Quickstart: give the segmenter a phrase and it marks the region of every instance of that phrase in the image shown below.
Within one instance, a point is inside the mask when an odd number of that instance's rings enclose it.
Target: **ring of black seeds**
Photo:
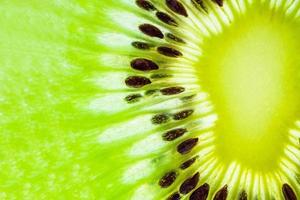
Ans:
[[[142,58],[138,58],[131,61],[131,67],[136,70],[143,71],[159,70],[159,66],[151,60],[149,60]],[[192,176],[188,178],[180,185],[179,192],[185,195],[195,189],[199,181],[199,171]],[[142,24],[137,28],[147,36],[163,39],[165,34],[156,26],[149,24]],[[128,87],[139,88],[152,83],[151,80],[142,76],[130,76],[124,81]],[[192,192],[189,198],[191,200],[203,200],[207,199],[209,193],[210,187],[207,183],[205,183]],[[186,17],[189,15],[181,2],[177,0],[165,0],[165,3],[170,10],[179,15]],[[198,144],[198,138],[190,138],[180,143],[177,147],[178,152],[183,155],[188,153]],[[184,55],[180,51],[171,47],[161,46],[157,48],[157,52],[164,56],[177,58]],[[168,131],[162,135],[164,141],[171,141],[177,139],[187,132],[187,130],[183,128],[179,128]],[[169,171],[159,181],[159,185],[163,188],[167,188],[173,184],[177,177],[177,173],[174,171]],[[158,11],[157,10],[155,14],[158,19],[166,24],[173,26],[179,26],[175,19],[167,13]],[[172,87],[160,89],[161,95],[173,95],[181,93],[186,89],[182,87],[174,86]],[[292,200],[296,199],[295,194],[290,186],[285,183],[281,189],[286,200]],[[151,120],[153,124],[163,124],[169,121],[169,114],[155,114]],[[136,4],[141,8],[148,11],[155,11],[156,9],[154,5],[148,0],[136,0]],[[193,114],[194,110],[186,110],[175,113],[173,116],[173,120],[182,120]],[[213,199],[216,200],[226,200],[228,193],[227,185],[226,185],[216,193]],[[136,41],[132,42],[132,46],[141,50],[148,50],[152,47],[148,43]],[[207,12],[207,8],[204,4],[203,0],[191,0],[192,4],[198,9],[202,9]],[[179,167],[183,170],[188,168],[196,161],[197,156],[182,163]],[[138,101],[138,99],[142,97],[140,94],[133,94],[126,97],[126,101],[130,103]],[[166,33],[166,37],[171,40],[180,43],[185,43],[184,40],[170,33]],[[182,198],[178,192],[174,192],[166,200],[178,200]],[[170,76],[166,74],[153,74],[150,78],[164,78]],[[239,198],[241,200],[246,200],[247,196],[246,191],[241,191]],[[223,6],[223,0],[212,0],[220,6]],[[156,92],[158,90],[149,90],[145,92],[150,95]]]

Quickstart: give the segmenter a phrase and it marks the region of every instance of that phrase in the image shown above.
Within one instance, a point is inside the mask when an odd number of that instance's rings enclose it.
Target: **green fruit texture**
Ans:
[[[0,6],[0,200],[194,200],[296,200],[300,198],[300,0],[45,0],[1,0]]]

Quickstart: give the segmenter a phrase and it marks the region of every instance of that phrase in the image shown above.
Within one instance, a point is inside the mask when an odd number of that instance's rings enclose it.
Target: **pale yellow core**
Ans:
[[[198,64],[201,83],[206,91],[211,95],[211,100],[215,106],[218,119],[215,131],[217,136],[216,140],[217,144],[216,152],[220,159],[229,164],[236,161],[252,169],[269,170],[276,167],[279,160],[283,153],[283,149],[288,137],[288,132],[299,115],[299,73],[300,69],[299,56],[300,45],[299,28],[291,22],[275,17],[271,18],[271,12],[259,13],[250,15],[237,21],[220,35],[207,40],[204,50],[204,54]]]

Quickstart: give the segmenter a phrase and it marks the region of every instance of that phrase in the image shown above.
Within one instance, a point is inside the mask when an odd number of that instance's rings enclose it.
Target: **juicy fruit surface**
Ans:
[[[117,2],[112,0],[92,1],[69,0],[44,2],[32,0],[26,3],[16,0],[1,3],[0,30],[0,108],[1,160],[0,199],[176,199],[279,199],[292,200],[300,198],[300,150],[299,87],[300,61],[299,57],[300,41],[300,0],[230,0],[224,1],[198,0],[156,0],[148,1],[122,0]]]

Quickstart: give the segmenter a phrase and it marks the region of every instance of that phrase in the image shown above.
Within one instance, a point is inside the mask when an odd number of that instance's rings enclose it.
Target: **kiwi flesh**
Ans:
[[[217,200],[233,199],[292,200],[300,199],[300,61],[299,57],[300,41],[300,0],[106,0],[99,1],[67,0],[42,2],[33,0],[28,3],[14,0],[4,2],[1,7],[0,58],[0,108],[1,160],[0,199],[84,199],[177,200],[181,199],[198,200],[212,199]]]

